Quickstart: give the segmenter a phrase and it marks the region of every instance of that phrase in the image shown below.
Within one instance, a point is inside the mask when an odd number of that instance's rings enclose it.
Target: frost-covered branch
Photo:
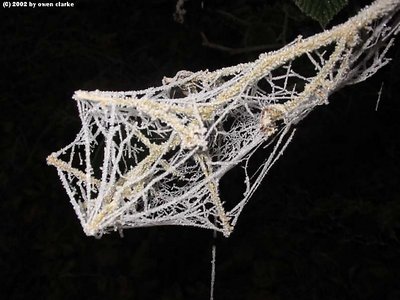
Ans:
[[[48,157],[48,163],[55,166],[86,234],[101,235],[112,230],[145,226],[168,225],[194,226],[217,230],[228,236],[232,231],[243,208],[270,168],[282,154],[295,132],[291,128],[318,105],[327,104],[331,94],[346,85],[363,81],[389,62],[386,53],[399,29],[399,0],[378,0],[345,23],[306,39],[301,37],[279,50],[262,54],[256,61],[214,71],[178,72],[174,78],[164,78],[162,86],[136,91],[125,92],[77,91],[74,96],[78,105],[82,127],[75,140],[69,145]],[[236,204],[230,199],[220,199],[219,180],[231,169],[239,165],[243,166],[246,189],[241,200]],[[248,167],[251,156],[259,147],[270,147],[269,155],[259,169],[251,174]]]

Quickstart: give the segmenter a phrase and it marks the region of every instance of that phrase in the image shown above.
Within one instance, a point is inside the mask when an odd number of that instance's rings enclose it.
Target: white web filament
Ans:
[[[385,55],[399,29],[399,0],[378,0],[345,23],[306,39],[300,37],[280,50],[263,54],[256,61],[210,72],[202,71],[194,73],[182,71],[172,78],[164,78],[162,86],[138,91],[122,92],[76,91],[73,98],[77,101],[82,127],[74,142],[47,157],[48,163],[55,166],[76,213],[86,234],[98,236],[111,231],[127,228],[162,225],[174,225],[195,226],[218,231],[229,237],[243,208],[270,168],[281,155],[293,136],[292,125],[296,124],[318,105],[327,104],[329,96],[343,86],[363,81],[389,62]],[[246,189],[239,203],[232,203],[220,197],[219,180],[231,169],[239,164],[243,167]],[[271,149],[263,165],[251,175],[247,165],[252,155],[258,148],[267,146]]]

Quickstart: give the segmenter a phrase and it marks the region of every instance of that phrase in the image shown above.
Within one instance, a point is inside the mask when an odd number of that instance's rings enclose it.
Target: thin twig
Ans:
[[[242,26],[246,26],[246,27],[250,25],[249,22],[246,21],[228,12],[221,10],[216,10],[215,12],[225,17]]]
[[[218,50],[223,52],[227,52],[228,54],[233,55],[241,54],[251,52],[256,52],[280,48],[283,45],[279,44],[270,44],[264,45],[254,46],[239,48],[233,48],[218,44],[209,41],[206,35],[202,32],[200,32],[202,39],[202,45],[206,47]]]

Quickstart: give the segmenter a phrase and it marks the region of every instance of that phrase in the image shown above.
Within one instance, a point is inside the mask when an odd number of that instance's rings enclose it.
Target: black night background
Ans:
[[[212,232],[195,228],[161,227],[125,230],[123,239],[116,233],[104,236],[99,240],[85,236],[59,180],[55,168],[46,165],[46,156],[71,142],[81,126],[75,101],[70,98],[75,90],[131,90],[160,85],[163,76],[172,77],[179,70],[212,70],[256,59],[262,51],[250,51],[256,45],[271,51],[295,39],[298,35],[309,36],[322,30],[320,24],[301,13],[292,1],[244,0],[187,1],[184,24],[174,22],[175,0],[123,1],[75,1],[75,8],[2,8],[1,29],[1,68],[3,72],[0,95],[1,111],[0,131],[1,137],[0,200],[1,210],[0,251],[0,293],[4,299],[208,299],[210,290]],[[393,61],[367,81],[343,89],[331,97],[329,105],[319,107],[299,125],[296,135],[283,156],[272,169],[245,209],[232,235],[227,239],[221,235],[216,238],[217,247],[215,299],[288,300],[368,299],[393,300],[400,299],[400,56],[399,39],[389,53]],[[238,172],[233,171],[224,178],[222,194],[225,199],[239,195],[242,182]],[[351,0],[327,27],[340,23],[354,14],[369,1]],[[205,34],[210,42],[237,50],[217,49],[203,45],[201,33]],[[379,107],[375,109],[382,82],[383,86]]]

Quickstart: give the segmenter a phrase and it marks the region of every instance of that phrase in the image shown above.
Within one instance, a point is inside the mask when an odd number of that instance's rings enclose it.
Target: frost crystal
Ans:
[[[204,71],[197,72],[179,71],[174,78],[164,78],[162,86],[139,91],[123,92],[77,91],[73,98],[77,101],[82,127],[75,140],[69,145],[48,157],[48,163],[55,166],[86,234],[99,236],[109,231],[142,226],[173,225],[194,226],[216,230],[227,236],[231,233],[243,208],[265,175],[289,143],[294,132],[291,128],[317,106],[328,103],[328,96],[345,85],[361,82],[389,62],[385,55],[399,29],[399,0],[378,0],[345,23],[306,39],[300,37],[280,50],[263,54],[256,61],[210,72]],[[231,169],[240,164],[243,168],[246,189],[239,203],[224,203],[219,194],[219,180]],[[250,158],[258,148],[267,146],[272,148],[264,163],[251,175],[248,167]]]

